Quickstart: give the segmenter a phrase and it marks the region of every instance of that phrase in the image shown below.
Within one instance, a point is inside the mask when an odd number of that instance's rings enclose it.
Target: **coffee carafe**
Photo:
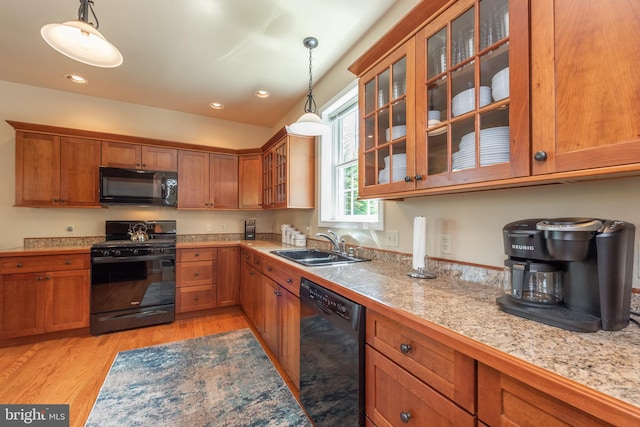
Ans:
[[[557,218],[553,219],[528,219],[512,222],[503,227],[503,239],[505,252],[508,257],[505,261],[508,293],[497,299],[500,308],[506,312],[569,330],[591,332],[601,329],[608,330],[620,330],[629,324],[635,230],[634,224],[616,220],[581,218]]]

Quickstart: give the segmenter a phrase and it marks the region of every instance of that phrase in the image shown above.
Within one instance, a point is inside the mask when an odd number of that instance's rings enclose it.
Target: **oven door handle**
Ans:
[[[148,310],[146,311],[131,313],[116,315],[109,317],[111,319],[137,318],[142,318],[157,315],[167,314],[169,312],[165,310]]]
[[[145,255],[125,257],[100,257],[91,259],[92,264],[110,264],[130,262],[149,261],[163,259],[175,259],[175,254],[156,254],[152,255]]]

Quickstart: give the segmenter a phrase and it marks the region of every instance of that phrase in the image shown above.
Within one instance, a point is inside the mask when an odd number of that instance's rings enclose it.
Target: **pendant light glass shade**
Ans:
[[[47,24],[41,28],[41,34],[44,40],[53,48],[64,55],[77,61],[93,66],[109,68],[116,67],[122,64],[123,58],[120,52],[99,32],[95,26],[88,22],[88,12],[90,8],[93,13],[91,0],[80,0],[79,20],[68,21],[61,24]]]
[[[312,37],[308,37],[303,40],[303,45],[309,49],[309,91],[307,96],[307,100],[305,104],[304,113],[296,122],[288,126],[288,130],[295,134],[307,136],[318,136],[323,134],[329,130],[329,126],[316,114],[316,106],[312,90],[312,51],[318,44],[318,40]]]

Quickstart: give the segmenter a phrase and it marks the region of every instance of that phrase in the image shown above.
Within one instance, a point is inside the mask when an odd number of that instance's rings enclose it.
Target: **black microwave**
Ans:
[[[107,205],[140,205],[177,207],[177,193],[178,177],[176,172],[166,171],[154,171],[104,167],[100,167],[100,203]]]

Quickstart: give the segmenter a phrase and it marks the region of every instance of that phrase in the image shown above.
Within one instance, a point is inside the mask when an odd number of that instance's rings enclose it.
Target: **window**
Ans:
[[[331,133],[322,136],[320,161],[320,188],[321,198],[319,220],[319,225],[325,227],[360,228],[382,230],[382,204],[378,201],[358,200],[358,109],[357,84],[324,109],[323,119],[331,125]]]

